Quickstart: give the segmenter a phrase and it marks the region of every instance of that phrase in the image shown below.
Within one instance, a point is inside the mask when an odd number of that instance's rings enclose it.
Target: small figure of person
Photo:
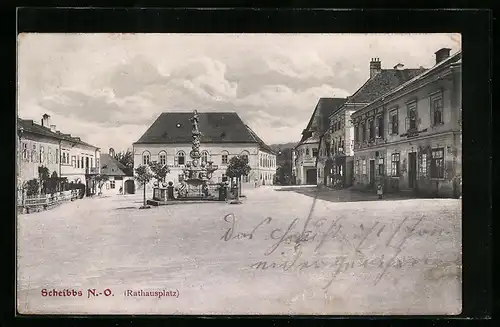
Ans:
[[[123,192],[123,188],[121,185],[119,189],[119,194],[122,194]]]
[[[382,199],[383,197],[383,188],[381,184],[378,184],[377,187],[377,194],[379,199]]]
[[[256,178],[254,181],[255,188],[257,188],[258,184],[258,180]]]

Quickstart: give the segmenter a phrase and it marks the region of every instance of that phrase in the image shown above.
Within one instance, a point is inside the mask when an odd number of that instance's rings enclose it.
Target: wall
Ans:
[[[79,178],[85,184],[85,177],[86,171],[85,167],[86,163],[86,159],[85,158],[89,158],[89,167],[96,169],[96,173],[100,170],[100,166],[99,162],[100,156],[100,151],[95,148],[85,146],[85,145],[76,144],[66,141],[61,141],[61,152],[66,153],[69,157],[69,161],[61,163],[61,173],[63,177],[67,177],[69,182],[74,181],[76,182]],[[84,165],[81,167],[81,158],[84,158]],[[78,167],[78,160],[80,160],[80,167]]]
[[[21,181],[26,181],[39,178],[38,168],[44,166],[48,168],[51,176],[54,171],[60,176],[59,155],[60,152],[59,147],[59,140],[29,133],[24,133],[21,140],[18,157],[19,170],[18,174]],[[23,156],[23,144],[26,144],[26,155]],[[41,157],[41,147],[43,147],[43,154]]]

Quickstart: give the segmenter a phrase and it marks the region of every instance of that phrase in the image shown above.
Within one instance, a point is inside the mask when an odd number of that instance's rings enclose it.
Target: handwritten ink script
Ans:
[[[374,280],[374,286],[382,279],[389,269],[397,269],[402,270],[414,267],[429,267],[444,266],[452,264],[459,265],[458,260],[444,260],[424,255],[420,256],[403,254],[404,248],[410,239],[425,238],[435,238],[446,237],[452,233],[443,228],[434,226],[430,227],[422,227],[424,216],[411,218],[405,217],[399,221],[389,223],[376,221],[370,223],[356,225],[349,221],[348,217],[342,215],[334,218],[322,218],[314,220],[311,216],[303,221],[297,217],[286,223],[274,221],[272,217],[268,217],[258,222],[246,232],[239,229],[237,216],[229,212],[223,219],[225,225],[223,234],[220,239],[225,242],[238,241],[249,241],[262,243],[264,258],[250,264],[248,268],[259,271],[272,270],[285,271],[305,271],[314,269],[331,272],[329,280],[324,289],[328,288],[339,274],[355,268],[364,270],[375,269],[381,270]],[[294,251],[291,258],[275,260],[270,258],[280,247],[283,252],[287,245],[292,245]],[[331,257],[331,250],[337,253],[339,249],[343,250],[341,255]]]

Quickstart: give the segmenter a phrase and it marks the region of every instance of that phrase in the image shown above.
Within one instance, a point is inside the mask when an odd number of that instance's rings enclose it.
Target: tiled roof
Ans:
[[[198,128],[201,133],[200,142],[203,143],[255,143],[256,140],[240,118],[235,112],[198,112],[199,122]],[[142,144],[183,143],[192,143],[192,124],[190,121],[194,114],[190,112],[163,112],[140,138],[135,144]]]
[[[422,72],[411,79],[405,82],[374,99],[368,104],[364,107],[356,112],[355,115],[360,114],[358,113],[364,112],[364,109],[368,108],[378,101],[382,99],[382,97],[386,98],[395,93],[419,81],[437,71],[438,68],[443,67],[449,64],[461,63],[461,51],[458,52],[444,60],[440,62],[431,68]]]
[[[245,125],[248,130],[252,136],[259,145],[259,148],[262,150],[267,152],[271,154],[276,154],[276,152],[261,139],[248,125]]]
[[[302,138],[296,147],[303,144],[311,138],[311,142],[306,143],[313,143],[319,141],[319,136],[324,130],[328,128],[329,122],[329,116],[334,112],[340,108],[346,102],[347,98],[320,98],[311,117],[305,130],[304,130]],[[320,126],[312,126],[314,121],[315,117],[320,117]]]
[[[82,141],[79,137],[73,137],[69,134],[65,134],[58,131],[54,132],[49,128],[37,124],[32,120],[26,120],[19,118],[17,120],[18,125],[18,129],[21,128],[26,132],[27,132],[44,136],[75,143],[91,147],[98,149],[99,148],[95,146]]]
[[[379,97],[427,70],[424,68],[420,68],[416,69],[383,69],[373,77],[369,79],[351,96],[346,101],[347,104],[362,103],[370,103]]]
[[[133,176],[131,169],[120,163],[120,162],[113,158],[108,154],[101,154],[100,158],[101,172],[102,175],[115,176]]]

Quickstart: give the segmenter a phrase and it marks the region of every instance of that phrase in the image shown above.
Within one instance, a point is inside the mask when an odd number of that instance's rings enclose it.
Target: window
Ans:
[[[77,156],[77,168],[80,168],[80,162],[81,164],[80,158],[81,157]]]
[[[372,140],[375,138],[375,123],[373,119],[372,118],[369,122],[369,139]]]
[[[90,167],[94,167],[93,162],[93,158],[90,158]]]
[[[246,159],[247,163],[249,162],[249,153],[247,151],[243,151],[245,152],[242,152],[241,157],[245,159]]]
[[[380,176],[384,175],[384,160],[383,158],[379,158],[378,163],[378,173]]]
[[[201,154],[201,162],[206,164],[208,161],[208,153],[207,151],[203,151]]]
[[[83,168],[84,168],[84,159],[85,159],[82,155],[81,159],[81,163],[80,167]]]
[[[431,168],[431,178],[444,178],[444,150],[445,149],[442,148],[438,149],[432,149]]]
[[[177,164],[180,165],[185,165],[185,153],[183,151],[179,151],[177,155]]]
[[[399,132],[398,119],[398,113],[397,109],[390,112],[389,131],[389,132],[391,135],[400,133]]]
[[[99,158],[96,158],[95,163],[96,167],[99,169],[100,169],[99,162]]]
[[[36,162],[38,161],[37,158],[37,148],[36,144],[33,144],[33,148],[31,154],[31,160],[32,162]]]
[[[52,163],[52,149],[49,145],[47,153],[47,163],[50,164]]]
[[[58,164],[59,162],[59,149],[55,149],[55,163]]]
[[[72,162],[71,160],[71,164],[75,169],[77,166],[76,156],[72,156],[71,158]]]
[[[309,153],[309,148],[306,148],[306,154],[308,157]]]
[[[355,143],[358,143],[360,139],[359,136],[359,125],[356,125],[354,129],[354,137]]]
[[[433,126],[443,124],[443,103],[442,94],[440,91],[439,93],[432,96],[430,98],[431,104],[430,102],[431,114],[431,122]]]
[[[39,162],[42,163],[44,163],[45,155],[44,150],[44,146],[40,146],[40,158]]]
[[[391,175],[396,177],[400,176],[400,154],[398,153],[393,153],[391,156]]]
[[[385,137],[384,136],[384,126],[383,115],[378,115],[376,119],[376,137],[381,138]]]
[[[314,157],[318,157],[318,149],[316,148],[315,147],[312,151],[313,158]]]
[[[147,152],[143,152],[142,159],[143,159],[142,162],[143,165],[148,165],[150,162],[150,153],[146,151]]]
[[[221,158],[222,165],[223,164],[228,164],[228,154],[227,152],[223,152]],[[262,165],[262,156],[261,158],[261,167]]]
[[[114,180],[110,180],[110,187],[111,189],[115,189],[115,181]]]
[[[165,164],[166,166],[166,153],[164,152],[160,152],[159,157],[159,163],[164,166]]]
[[[414,101],[412,102],[407,104],[407,109],[408,115],[407,122],[408,120],[407,126],[407,130],[413,130],[417,128],[417,105],[416,101]]]
[[[427,176],[427,153],[423,153],[421,158],[421,162],[420,166],[421,170],[421,175],[423,176]]]
[[[366,128],[365,123],[362,123],[361,126],[361,139],[362,141],[366,141]]]
[[[356,160],[355,169],[355,175],[359,175],[360,171],[360,160]]]
[[[23,142],[22,145],[22,156],[24,160],[28,160],[27,144],[28,143]]]
[[[367,173],[366,170],[367,166],[366,168],[366,159],[363,159],[362,162],[362,174],[366,174]]]

